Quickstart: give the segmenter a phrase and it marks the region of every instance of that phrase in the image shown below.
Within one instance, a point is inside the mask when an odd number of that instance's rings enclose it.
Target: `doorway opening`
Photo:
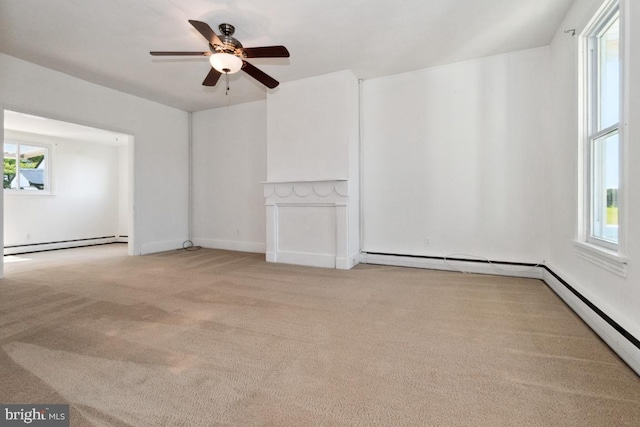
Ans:
[[[127,243],[129,255],[133,255],[134,241],[133,186],[133,152],[134,136],[5,109],[3,141],[4,165],[3,177],[4,201],[3,241],[4,255],[11,255],[117,242]]]

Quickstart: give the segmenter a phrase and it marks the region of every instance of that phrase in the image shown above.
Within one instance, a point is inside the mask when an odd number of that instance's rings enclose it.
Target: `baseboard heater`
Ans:
[[[59,241],[38,243],[17,245],[4,246],[4,255],[16,255],[47,251],[72,248],[77,247],[93,246],[114,243],[122,242],[122,238],[126,239],[126,236],[106,236],[100,237],[78,239]]]
[[[547,265],[517,262],[469,259],[456,257],[441,257],[367,252],[361,254],[361,262],[367,264],[390,265],[417,268],[435,269],[451,271],[458,271],[448,263],[452,262],[461,263],[471,267],[464,272],[535,278],[542,280],[555,293],[599,336],[640,376],[640,340],[613,319],[578,291]],[[501,266],[500,270],[492,269],[492,265]],[[612,334],[611,328],[618,334]],[[524,272],[518,269],[527,268]],[[573,301],[570,296],[576,297]],[[583,306],[578,305],[578,300]],[[623,336],[624,340],[618,338]]]

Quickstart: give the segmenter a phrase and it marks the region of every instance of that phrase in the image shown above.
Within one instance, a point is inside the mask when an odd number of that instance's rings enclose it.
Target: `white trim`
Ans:
[[[365,159],[364,138],[364,79],[358,79],[358,138],[359,156],[358,160],[359,172],[358,188],[359,202],[359,250],[365,247],[365,220],[364,216],[365,206],[364,200],[365,188],[365,184],[364,163]]]
[[[226,250],[243,252],[260,253],[265,253],[266,249],[266,244],[261,242],[238,241],[217,239],[197,238],[193,238],[192,241],[194,245],[206,248]]]
[[[118,242],[118,237],[109,237],[107,238],[101,238],[59,242],[43,244],[23,245],[11,247],[4,247],[4,255],[10,255],[53,250],[64,249],[113,243]]]
[[[187,112],[188,124],[188,162],[187,166],[188,168],[187,175],[188,179],[187,190],[188,199],[187,212],[187,239],[192,241],[193,221],[193,172],[193,123],[192,112]]]
[[[617,132],[619,133],[619,131],[620,123],[618,122],[609,127],[593,133],[590,137],[591,140],[595,140],[600,139],[606,136],[609,136]]]
[[[276,182],[263,182],[266,212],[266,261],[271,262],[279,262],[311,266],[344,269],[350,269],[356,263],[358,252],[349,254],[349,245],[349,181],[341,179],[336,180]],[[317,209],[331,208],[334,212],[335,227],[332,231],[335,236],[334,254],[327,254],[327,248],[322,249],[322,253],[314,253],[286,251],[281,250],[280,239],[283,220],[280,215],[281,208],[294,208]]]
[[[333,254],[327,254],[307,253],[299,252],[277,251],[277,262],[280,263],[291,264],[314,267],[331,268],[336,268],[337,266],[338,258]]]
[[[577,240],[593,247],[599,247],[606,251],[612,251],[621,256],[626,252],[626,220],[627,206],[625,194],[626,180],[626,159],[627,145],[625,135],[625,128],[627,121],[626,105],[629,99],[625,91],[628,74],[626,60],[626,25],[625,0],[607,0],[600,7],[580,35],[579,48],[579,92],[578,97],[579,115],[579,168],[578,221]],[[594,205],[598,205],[599,209],[603,206],[602,201],[594,200],[593,187],[597,179],[594,175],[594,169],[600,171],[600,168],[593,165],[595,141],[618,132],[619,169],[618,206],[620,215],[617,242],[606,241],[593,235]],[[597,129],[599,95],[597,76],[599,72],[597,55],[599,47],[597,40],[610,25],[612,20],[617,15],[619,20],[620,32],[619,59],[620,63],[620,101],[618,122],[604,129]],[[593,257],[593,251],[582,251],[579,256],[620,275],[621,266],[603,264],[601,257]]]
[[[626,277],[627,273],[627,268],[628,258],[617,253],[617,252],[603,248],[602,247],[585,242],[579,241],[574,241],[574,246],[577,256],[622,277]]]
[[[142,255],[161,252],[173,250],[182,249],[184,241],[183,239],[175,239],[171,240],[156,242],[146,243],[141,245],[140,255]]]
[[[353,264],[350,264],[350,259],[347,258],[335,257],[335,267],[336,269],[347,270],[351,269],[353,266]]]
[[[3,243],[0,247],[0,256],[2,256],[2,260],[0,262],[0,279],[4,278],[4,263],[5,265],[4,255],[6,254],[6,250],[4,248],[4,240],[5,236],[4,223],[4,213],[5,207],[4,188],[0,198],[0,224],[3,224],[0,227],[0,238]],[[0,102],[0,129],[2,129],[2,132],[0,132],[0,144],[3,148],[3,154],[4,152],[4,143],[5,135],[4,124],[5,110]],[[4,162],[4,156],[3,158],[3,164]]]
[[[359,264],[360,260],[360,253],[355,253],[348,257],[349,258],[337,257],[335,259],[335,268],[342,270],[348,270]]]
[[[4,195],[11,197],[17,197],[34,196],[41,197],[52,196],[56,196],[56,194],[46,190],[28,190],[20,189],[22,190],[14,189],[4,189]]]
[[[629,39],[630,18],[627,12],[627,7],[629,0],[622,0],[618,1],[620,25],[620,44],[619,49],[621,73],[620,86],[621,98],[619,126],[619,154],[620,158],[619,165],[618,212],[619,217],[618,220],[619,231],[618,236],[618,254],[622,256],[626,255],[628,250],[627,241],[628,236],[627,232],[630,222],[628,219],[629,198],[627,196],[627,189],[629,181],[628,171],[629,159],[629,142],[627,136],[627,128],[629,121],[629,97],[627,91],[631,74],[627,58],[631,58],[628,41]]]
[[[505,264],[494,262],[490,263],[473,261],[456,261],[452,260],[390,255],[383,255],[367,253],[360,253],[360,263],[367,264],[374,264],[395,266],[417,268],[452,271],[467,273],[487,274],[503,276],[531,278],[540,279],[542,276],[542,268],[537,266],[533,267]]]
[[[593,331],[638,374],[640,375],[640,349],[637,348],[582,301],[576,296],[562,283],[546,270],[543,270],[543,280]]]

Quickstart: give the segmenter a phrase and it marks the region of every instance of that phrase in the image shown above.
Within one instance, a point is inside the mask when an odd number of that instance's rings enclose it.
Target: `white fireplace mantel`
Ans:
[[[349,182],[344,179],[331,180],[272,182],[263,182],[266,211],[266,261],[277,262],[330,268],[349,269],[356,263],[349,256]]]

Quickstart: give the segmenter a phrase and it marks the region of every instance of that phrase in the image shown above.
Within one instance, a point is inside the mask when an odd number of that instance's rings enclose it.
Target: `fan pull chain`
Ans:
[[[229,73],[227,72],[225,73],[226,77],[226,80],[227,86],[225,95],[228,96],[229,88]]]

